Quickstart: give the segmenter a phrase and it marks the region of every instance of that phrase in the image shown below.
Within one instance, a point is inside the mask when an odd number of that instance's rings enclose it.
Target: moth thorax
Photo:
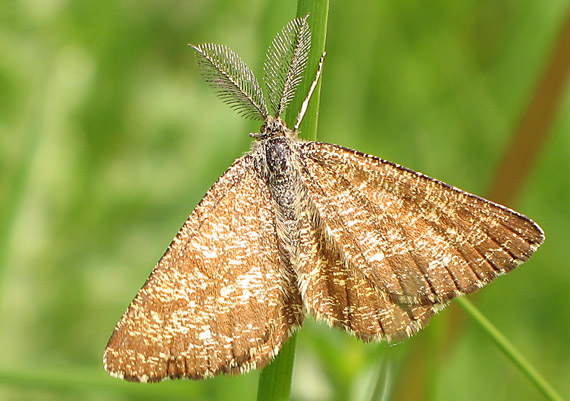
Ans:
[[[292,209],[296,201],[300,178],[295,167],[295,152],[293,148],[291,139],[287,137],[274,137],[263,142],[263,148],[265,163],[266,178],[273,196],[277,204],[283,211],[287,210],[287,215],[293,212]]]

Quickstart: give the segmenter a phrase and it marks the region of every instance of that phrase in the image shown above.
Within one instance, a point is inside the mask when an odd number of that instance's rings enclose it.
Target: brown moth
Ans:
[[[259,133],[250,134],[255,140],[249,153],[235,161],[210,189],[186,221],[115,328],[104,354],[104,367],[111,375],[131,381],[159,381],[166,378],[204,378],[223,373],[239,373],[266,366],[309,313],[366,341],[376,340],[399,341],[415,334],[454,297],[473,292],[527,260],[544,240],[544,233],[536,223],[517,212],[388,161],[336,145],[306,141],[298,138],[298,128],[322,69],[322,58],[314,81],[292,130],[279,118],[293,98],[306,66],[311,39],[307,17],[293,20],[276,36],[268,51],[264,69],[269,109],[258,81],[240,57],[224,46],[211,44],[193,46],[204,79],[215,88],[222,99],[244,116],[265,121]]]

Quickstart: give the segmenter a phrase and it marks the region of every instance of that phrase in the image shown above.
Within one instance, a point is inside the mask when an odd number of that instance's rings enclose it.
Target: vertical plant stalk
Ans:
[[[321,56],[325,47],[329,4],[329,0],[298,0],[296,16],[301,18],[310,13],[309,22],[312,35],[311,49],[304,78],[297,90],[297,94],[286,112],[284,118],[289,127],[293,127],[297,114],[313,80]],[[288,401],[290,396],[297,333],[294,333],[271,364],[262,370],[259,378],[257,400],[262,401],[270,400],[275,401]],[[313,94],[302,124],[301,129],[304,137],[317,140],[318,113],[322,76]]]
[[[272,363],[263,369],[259,378],[257,400],[260,401],[266,400],[285,401],[289,400],[292,378],[292,373],[294,362],[297,333],[293,333],[290,339],[284,345],[281,350]]]

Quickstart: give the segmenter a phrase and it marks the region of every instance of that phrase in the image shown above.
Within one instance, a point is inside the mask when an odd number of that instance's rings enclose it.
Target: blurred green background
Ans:
[[[183,381],[151,385],[125,383],[107,376],[102,367],[101,355],[115,324],[199,199],[234,159],[249,150],[249,132],[258,131],[259,124],[243,120],[219,100],[198,75],[193,52],[186,43],[216,42],[231,46],[260,76],[264,53],[273,35],[295,16],[296,2],[198,0],[184,1],[131,0],[113,1],[19,0],[0,3],[0,400],[31,400],[251,400],[255,398],[258,373],[197,382]],[[484,196],[538,83],[570,7],[570,1],[364,1],[331,3],[320,113],[319,140],[345,145],[396,162]],[[298,338],[292,393],[293,400],[368,400],[379,373],[393,400],[540,400],[543,395],[454,304],[417,336],[397,346],[363,343],[309,319]],[[548,238],[529,263],[470,297],[561,394],[570,395],[570,270],[568,266],[570,227],[570,92],[567,84],[555,119],[518,200],[511,206],[541,223]]]

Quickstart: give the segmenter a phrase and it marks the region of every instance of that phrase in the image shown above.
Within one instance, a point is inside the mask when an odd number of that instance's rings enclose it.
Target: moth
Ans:
[[[307,141],[298,137],[298,129],[322,70],[323,58],[292,130],[279,118],[292,100],[306,67],[312,37],[306,17],[291,20],[270,44],[264,67],[268,104],[255,76],[238,55],[225,46],[212,44],[193,45],[203,77],[217,91],[220,97],[241,115],[264,121],[259,133],[250,134],[254,141],[249,153],[237,159],[206,194],[184,224],[117,325],[104,352],[104,367],[111,375],[131,381],[150,382],[170,378],[201,379],[223,373],[241,373],[268,365],[294,330],[300,327],[306,314],[347,331],[365,341],[378,340],[393,342],[408,338],[425,326],[430,318],[457,296],[471,293],[527,260],[544,240],[544,233],[536,223],[515,211],[396,164],[337,145]]]

